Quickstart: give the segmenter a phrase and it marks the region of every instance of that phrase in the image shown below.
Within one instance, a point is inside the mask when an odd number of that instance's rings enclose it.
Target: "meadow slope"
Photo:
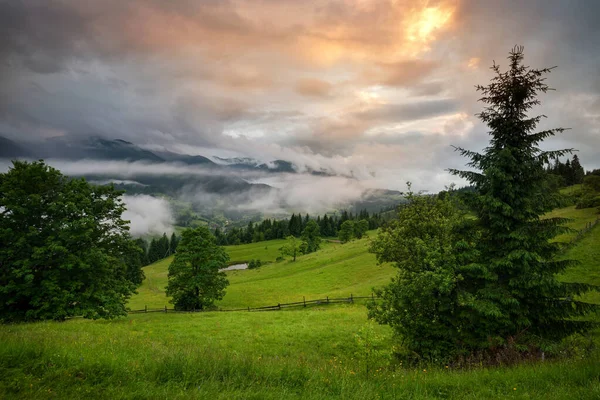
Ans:
[[[74,320],[0,326],[0,398],[21,399],[106,399],[339,399],[600,399],[600,353],[591,347],[600,343],[600,330],[578,339],[571,358],[513,367],[477,368],[473,370],[456,370],[452,367],[405,367],[392,357],[391,349],[399,345],[390,328],[368,322],[364,304],[346,304],[272,312],[154,313],[133,315],[113,321]],[[299,258],[295,263],[287,261],[269,264],[257,270],[229,272],[230,285],[220,307],[232,307],[295,300],[303,295],[307,297],[367,292],[373,287],[386,283],[394,272],[390,265],[377,266],[373,255],[366,252],[368,238],[343,245],[329,243],[319,252]],[[600,224],[565,252],[564,257],[578,259],[581,263],[568,271],[561,279],[600,284]],[[169,259],[145,268],[148,279],[130,304],[139,306],[154,301],[158,307],[165,305],[164,287]],[[227,248],[242,260],[247,257],[271,261],[278,255],[270,249],[280,244],[264,242],[259,244]],[[600,303],[597,293],[586,299]]]

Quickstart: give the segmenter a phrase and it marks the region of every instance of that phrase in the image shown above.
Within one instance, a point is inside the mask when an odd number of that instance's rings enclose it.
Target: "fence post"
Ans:
[[[248,312],[250,312],[250,307],[248,305]]]
[[[350,298],[350,302],[353,303],[353,295],[351,292]]]
[[[165,313],[167,313],[167,308],[166,304],[164,309]]]
[[[147,313],[147,305],[145,305],[145,313]]]
[[[306,307],[306,303],[305,296],[303,296],[303,299],[304,307]]]
[[[327,303],[329,303],[329,299],[327,295],[326,298]]]
[[[282,304],[278,303],[278,309],[281,310],[281,305]]]

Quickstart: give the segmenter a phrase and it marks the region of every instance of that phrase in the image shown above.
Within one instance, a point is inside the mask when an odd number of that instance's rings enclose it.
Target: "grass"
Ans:
[[[267,264],[258,269],[233,271],[226,272],[231,285],[226,289],[226,297],[216,305],[223,308],[236,308],[253,307],[300,301],[305,297],[309,299],[332,297],[364,296],[372,293],[372,288],[386,284],[395,272],[390,264],[377,265],[375,256],[367,251],[369,237],[342,245],[338,243],[324,242],[320,251],[298,257],[296,261],[287,260],[280,262]],[[131,299],[129,305],[130,309],[161,308],[169,304],[164,292],[167,282],[167,272],[171,257],[144,268],[146,279],[136,295]],[[279,255],[278,249],[282,246],[282,239],[264,242],[235,246],[225,246],[232,259],[243,261],[259,258],[263,261],[274,261]]]
[[[75,319],[62,323],[51,322],[0,326],[0,398],[15,399],[106,399],[339,399],[600,399],[600,354],[582,352],[570,359],[511,367],[458,370],[442,368],[406,368],[385,356],[396,342],[389,327],[368,324],[364,305],[354,304],[270,312],[234,312],[179,314],[152,313],[135,315],[112,321],[92,321]],[[333,295],[365,294],[374,286],[384,285],[395,272],[390,265],[377,266],[373,255],[366,252],[368,238],[346,244],[328,243],[319,252],[300,257],[296,262],[271,263],[256,270],[227,272],[231,283],[220,306],[230,308],[297,300],[303,295],[309,298]],[[581,261],[561,278],[567,281],[600,284],[600,228],[599,224],[572,246],[564,256]],[[163,307],[167,299],[163,291],[169,259],[145,267],[147,280],[129,304],[143,309],[143,303]],[[227,248],[227,252],[242,260],[259,257],[264,261],[274,261],[276,241]],[[555,214],[575,216],[577,225],[590,215],[562,209]],[[369,347],[358,345],[357,334],[368,340]],[[600,303],[600,297],[593,294],[586,299]],[[596,329],[592,337],[598,344],[600,332]]]
[[[563,234],[558,236],[553,240],[560,242],[570,242],[575,239],[579,231],[585,228],[588,223],[596,221],[600,217],[596,208],[576,209],[575,206],[571,206],[554,210],[546,215],[547,218],[566,218],[572,220],[564,225],[573,230],[572,232]]]
[[[572,399],[591,399],[600,397],[600,373],[596,357],[506,368],[483,368],[471,371],[456,371],[444,368],[406,369],[398,365],[392,369],[381,359],[370,359],[370,372],[367,376],[364,349],[359,347],[354,337],[366,323],[364,307],[356,305],[269,313],[144,314],[113,321],[72,320],[65,323],[52,322],[4,326],[0,332],[0,397],[15,399],[39,398],[88,399],[100,398],[123,399],[131,398],[266,399],[294,398],[301,399],[375,399],[379,398],[444,399],[517,398]],[[381,338],[374,344],[381,349],[390,348],[392,340],[388,327],[375,326],[373,334]]]

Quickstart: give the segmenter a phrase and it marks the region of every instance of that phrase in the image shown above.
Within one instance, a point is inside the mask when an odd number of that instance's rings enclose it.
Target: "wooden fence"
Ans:
[[[588,232],[600,222],[600,215],[595,221],[586,223],[585,227],[583,229],[579,230],[576,236],[573,240],[573,242],[575,242],[579,240]]]
[[[182,311],[178,311],[172,308],[168,308],[165,306],[164,308],[150,309],[146,306],[143,310],[132,310],[128,311],[129,314],[150,313],[162,312],[160,313],[187,312],[237,312],[244,311],[249,312],[272,311],[276,311],[289,308],[307,307],[321,305],[326,305],[342,303],[353,303],[358,300],[374,300],[380,298],[371,293],[371,296],[355,296],[351,293],[350,297],[344,298],[331,298],[328,296],[323,299],[307,300],[304,296],[302,301],[287,303],[279,303],[276,305],[257,307],[250,307],[231,309],[220,309],[222,308],[204,310]]]

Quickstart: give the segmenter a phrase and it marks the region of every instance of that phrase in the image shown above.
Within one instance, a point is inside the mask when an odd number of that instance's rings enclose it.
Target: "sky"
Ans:
[[[600,168],[600,23],[600,2],[593,0],[441,0],[437,1],[379,0],[127,0],[0,0],[0,136],[22,140],[37,141],[55,137],[78,138],[93,136],[124,139],[150,149],[166,149],[192,154],[253,157],[265,161],[284,158],[303,168],[326,169],[358,179],[367,187],[402,189],[410,179],[414,188],[435,191],[457,180],[444,170],[464,167],[466,160],[457,155],[452,145],[480,151],[488,142],[487,128],[475,116],[482,108],[475,85],[489,83],[493,61],[506,68],[508,51],[515,45],[525,45],[525,63],[535,68],[556,66],[546,82],[556,90],[540,96],[543,105],[534,111],[547,116],[539,128],[563,127],[572,129],[544,143],[544,148],[575,148],[585,169]]]

